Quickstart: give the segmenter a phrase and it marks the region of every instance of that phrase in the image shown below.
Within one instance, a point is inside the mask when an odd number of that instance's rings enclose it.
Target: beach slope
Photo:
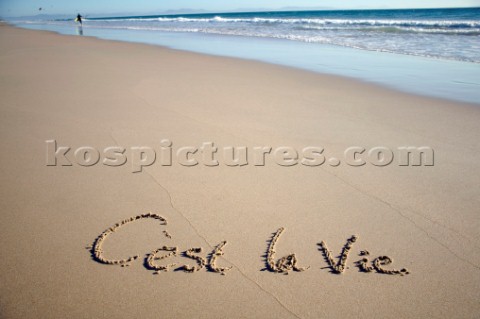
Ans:
[[[480,110],[478,106],[409,95],[362,82],[254,62],[182,52],[152,46],[109,41],[19,29],[4,25],[0,27],[1,214],[0,219],[0,317],[10,318],[472,318],[480,313],[480,208],[480,168]],[[273,155],[266,156],[265,165],[228,166],[223,159],[225,146],[288,148],[322,147],[326,163],[312,167],[304,165],[281,166]],[[434,150],[434,166],[400,166],[397,149],[404,146],[428,147]],[[218,167],[202,157],[201,151],[190,155],[200,163],[190,167],[180,164],[175,151],[184,146],[198,147],[210,141],[218,147]],[[157,162],[135,173],[133,147],[151,147],[157,151]],[[103,165],[105,147],[124,147],[128,163],[119,167]],[[69,148],[69,167],[60,155],[55,166],[47,161],[49,139]],[[342,152],[350,147],[365,147],[365,166],[346,165]],[[390,165],[376,167],[375,152],[370,159],[367,152],[376,146],[392,150],[394,157]],[[74,150],[87,146],[101,151],[101,160],[94,166],[81,166],[89,159]],[[162,158],[162,146],[168,151],[167,139],[172,142],[173,164],[167,167],[168,156]],[[345,267],[335,261],[345,245]],[[327,249],[336,264],[329,268]],[[118,227],[114,225],[133,217],[134,221]],[[381,273],[391,270],[407,269],[399,274]],[[140,256],[129,264],[122,261],[136,255]],[[102,263],[102,258],[120,263],[111,265]],[[162,272],[160,265],[177,264]],[[171,252],[170,258],[155,259]],[[221,251],[214,248],[225,241]]]

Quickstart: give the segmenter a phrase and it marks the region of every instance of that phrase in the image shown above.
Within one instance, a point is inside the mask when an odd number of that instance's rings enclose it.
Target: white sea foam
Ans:
[[[474,62],[480,63],[480,18],[475,20],[475,14],[470,14],[468,18],[462,19],[458,16],[453,16],[448,19],[443,19],[442,13],[431,16],[406,13],[399,15],[392,10],[386,18],[385,14],[376,16],[353,13],[345,14],[343,18],[324,16],[320,13],[278,13],[246,14],[183,16],[133,17],[119,18],[85,19],[84,25],[88,27],[152,31],[202,33],[235,36],[243,36],[261,38],[272,38],[313,43],[336,45],[366,50],[389,52]],[[53,24],[70,24],[74,21],[48,21]],[[340,16],[344,13],[335,13]]]

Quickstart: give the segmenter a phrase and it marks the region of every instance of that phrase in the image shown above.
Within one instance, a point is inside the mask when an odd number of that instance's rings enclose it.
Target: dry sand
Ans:
[[[1,212],[0,309],[2,318],[435,318],[476,318],[480,312],[480,186],[480,107],[410,95],[355,81],[248,61],[194,54],[156,47],[18,29],[2,25],[0,29]],[[340,154],[348,146],[431,146],[435,151],[435,166],[401,167],[395,162],[387,167],[305,166],[282,167],[268,161],[266,166],[166,167],[156,164],[134,175],[129,165],[118,167],[46,166],[46,140],[53,139],[71,147],[143,146],[158,147],[165,137],[174,142],[174,148],[213,140],[219,146],[323,146],[328,154]],[[145,217],[107,232],[100,246],[92,246],[96,238],[115,224],[151,212],[166,219],[166,226],[158,219]],[[380,269],[408,269],[409,275],[380,274],[371,262],[381,255],[394,259],[392,264],[382,257],[374,264]],[[107,260],[120,260],[139,255],[133,262],[108,265],[94,260],[95,250]],[[343,246],[348,258],[336,265]],[[167,272],[160,266],[175,263]],[[188,254],[202,257],[195,260],[184,256]],[[213,260],[207,255],[216,248]],[[326,268],[333,257],[334,267]]]

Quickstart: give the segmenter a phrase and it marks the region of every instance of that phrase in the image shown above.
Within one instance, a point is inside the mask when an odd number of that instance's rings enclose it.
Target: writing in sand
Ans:
[[[204,256],[199,255],[204,252],[201,247],[190,248],[179,253],[178,247],[172,246],[163,246],[147,254],[144,259],[144,266],[156,274],[162,271],[166,272],[174,268],[189,273],[205,270],[224,275],[234,267],[222,267],[217,264],[219,257],[225,255],[223,250],[227,243],[223,241],[215,247],[211,253]],[[92,246],[88,247],[94,260],[100,263],[110,265],[117,265],[125,267],[140,257],[136,255],[122,259],[110,259],[106,257],[102,247],[106,239],[120,228],[133,222],[143,219],[152,219],[158,221],[162,225],[167,225],[167,220],[158,214],[146,213],[123,220],[106,230],[96,238]],[[285,228],[281,227],[274,233],[269,241],[266,256],[266,270],[275,273],[287,274],[291,271],[302,272],[311,267],[298,267],[298,259],[295,253],[277,259],[275,248]],[[375,272],[390,275],[406,275],[410,273],[404,268],[399,270],[386,268],[393,262],[392,258],[385,256],[379,256],[371,260],[369,257],[370,253],[366,250],[362,250],[358,253],[361,257],[355,264],[361,272],[368,273]],[[327,265],[332,273],[343,274],[347,268],[346,263],[351,250],[358,239],[357,234],[348,238],[337,259],[333,257],[324,240],[318,244]],[[166,259],[180,255],[195,262],[195,265],[182,265],[178,267],[176,263],[163,263]],[[167,231],[163,230],[164,237],[173,238]]]

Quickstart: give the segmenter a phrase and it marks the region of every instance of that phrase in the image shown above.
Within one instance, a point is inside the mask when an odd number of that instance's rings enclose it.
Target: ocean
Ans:
[[[329,44],[367,50],[389,52],[480,63],[480,8],[468,9],[460,9],[372,10],[274,12],[236,13],[160,16],[119,17],[105,18],[87,18],[88,24],[96,27],[141,30],[152,30],[174,32],[186,32],[283,39],[323,44]]]
[[[377,83],[418,94],[434,96],[476,103],[480,103],[480,34],[480,8],[458,8],[452,9],[353,10],[321,11],[302,11],[223,13],[114,17],[93,17],[86,15],[83,28],[78,31],[72,19],[58,19],[42,20],[34,19],[13,21],[18,25],[31,28],[53,30],[61,33],[89,35],[105,38],[162,45],[178,49],[258,60],[307,69],[312,71],[342,75]]]

